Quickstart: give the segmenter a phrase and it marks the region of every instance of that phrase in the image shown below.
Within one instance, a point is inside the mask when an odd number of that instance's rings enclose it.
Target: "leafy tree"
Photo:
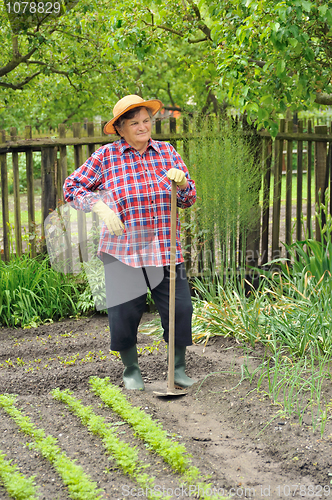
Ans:
[[[332,2],[300,0],[285,0],[281,1],[271,0],[233,0],[223,2],[209,1],[208,12],[213,21],[211,36],[216,46],[216,55],[219,72],[221,76],[220,83],[227,91],[228,98],[235,104],[257,117],[261,126],[271,127],[276,133],[276,124],[270,120],[278,113],[283,113],[288,109],[293,111],[307,109],[316,104],[332,104],[331,67],[332,15]]]
[[[217,0],[185,1],[180,3],[175,0],[163,1],[150,2],[150,7],[146,7],[146,13],[150,12],[150,22],[144,22],[152,30],[159,30],[191,43],[208,44],[210,52],[209,62],[213,62],[213,69],[210,74],[210,88],[220,100],[224,99],[258,121],[259,126],[269,127],[273,134],[277,132],[276,116],[280,113],[311,108],[316,105],[332,104],[331,68],[332,14],[332,2],[301,0],[228,0],[221,2]],[[206,70],[208,74],[212,64],[208,64]]]
[[[319,0],[188,0],[123,0],[117,4],[104,0],[96,1],[82,0],[77,4],[63,4],[61,16],[38,20],[35,26],[27,27],[18,33],[12,30],[5,9],[0,14],[0,87],[2,91],[2,106],[0,110],[0,127],[21,120],[23,116],[31,116],[36,122],[53,126],[61,121],[68,122],[99,114],[107,119],[116,100],[126,93],[138,93],[147,98],[158,97],[168,105],[205,112],[221,112],[226,103],[235,106],[263,126],[276,133],[276,117],[287,110],[300,110],[323,104],[332,104],[331,69],[332,3]]]
[[[145,7],[138,2],[122,1],[120,5],[110,5],[108,0],[97,2],[82,0],[61,16],[42,19],[33,27],[26,27],[17,32],[9,20],[5,11],[1,11],[0,43],[3,49],[0,55],[0,89],[2,97],[0,107],[0,128],[28,122],[37,128],[43,126],[56,127],[58,123],[90,119],[97,115],[108,118],[116,101],[127,93],[137,93],[146,98],[159,97],[164,103],[173,107],[190,108],[189,102],[195,103],[195,107],[203,109],[209,96],[208,79],[203,64],[209,53],[201,43],[199,48],[184,41],[170,38],[169,33],[157,33],[143,22],[147,12]],[[201,68],[201,73],[193,72],[193,68]]]

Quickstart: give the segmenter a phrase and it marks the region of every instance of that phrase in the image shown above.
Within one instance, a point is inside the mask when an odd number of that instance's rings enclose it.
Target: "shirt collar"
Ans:
[[[121,154],[123,154],[127,149],[131,149],[135,150],[131,145],[127,143],[127,141],[123,138],[122,137],[119,141],[119,149]],[[150,137],[147,148],[151,147],[157,151],[159,153],[160,153],[160,149],[158,143],[151,138]]]

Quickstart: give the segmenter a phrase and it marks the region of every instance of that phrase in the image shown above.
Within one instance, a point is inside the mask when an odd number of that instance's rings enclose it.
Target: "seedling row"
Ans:
[[[97,414],[91,405],[87,406],[69,390],[54,389],[51,393],[53,399],[63,404],[63,415],[72,414],[79,427],[83,426],[88,432],[99,440],[112,464],[111,470],[105,472],[121,471],[125,482],[129,480],[139,494],[152,500],[173,498],[168,487],[161,491],[158,482],[158,473],[161,467],[157,468],[156,463],[163,464],[162,468],[167,470],[173,488],[177,485],[178,489],[195,485],[200,494],[199,498],[215,500],[223,498],[219,495],[211,493],[211,486],[203,476],[197,467],[193,466],[191,458],[184,445],[179,443],[164,430],[161,423],[155,420],[143,410],[132,405],[118,387],[111,384],[108,378],[91,377],[89,383],[90,394],[94,401],[99,401],[98,406],[111,410],[118,420],[114,423]],[[56,429],[47,435],[43,428],[35,424],[26,413],[19,408],[19,403],[14,395],[2,394],[0,398],[0,407],[15,423],[19,430],[29,438],[29,442],[24,445],[29,449],[36,450],[56,471],[67,491],[68,497],[79,500],[97,500],[108,497],[89,473],[63,450],[54,436]],[[0,448],[0,481],[10,497],[19,500],[37,500],[40,486],[33,475],[23,474],[14,461],[9,459]],[[135,434],[129,443],[122,439],[122,425],[129,426]],[[147,463],[146,456],[152,460],[153,464]],[[133,447],[132,439],[137,443]],[[155,461],[159,455],[159,462]]]

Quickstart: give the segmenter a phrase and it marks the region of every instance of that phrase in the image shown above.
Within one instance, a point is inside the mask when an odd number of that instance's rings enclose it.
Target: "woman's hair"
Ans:
[[[140,111],[142,109],[146,109],[151,119],[153,116],[153,114],[150,108],[144,106],[140,106],[132,109],[128,111],[119,117],[113,124],[114,127],[118,136],[119,134],[118,129],[120,129],[123,127],[125,120],[131,119],[137,115]]]

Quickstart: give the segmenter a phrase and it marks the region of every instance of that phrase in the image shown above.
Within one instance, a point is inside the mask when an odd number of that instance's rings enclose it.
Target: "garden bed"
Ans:
[[[57,439],[57,446],[84,471],[100,490],[101,498],[120,499],[138,496],[145,498],[133,476],[124,473],[118,463],[106,452],[101,437],[90,431],[66,405],[53,397],[51,391],[58,388],[62,391],[66,389],[85,406],[90,405],[94,413],[104,419],[105,425],[118,430],[117,437],[131,448],[137,447],[139,463],[150,464],[146,471],[159,489],[172,498],[197,498],[198,483],[181,487],[183,476],[155,452],[149,451],[147,443],[135,433],[135,429],[96,395],[91,389],[91,377],[109,378],[109,383],[122,388],[122,393],[133,407],[138,407],[155,421],[159,421],[171,441],[186,446],[191,466],[199,467],[201,481],[234,498],[332,498],[332,425],[328,419],[322,438],[318,425],[316,432],[312,431],[312,414],[304,414],[302,425],[295,419],[278,416],[279,405],[273,405],[261,385],[259,393],[256,385],[244,380],[240,383],[244,365],[256,367],[262,353],[261,348],[246,353],[244,348],[234,340],[219,337],[210,340],[206,346],[194,345],[188,348],[187,360],[188,374],[198,380],[185,396],[176,399],[156,397],[152,391],[166,388],[166,345],[158,338],[140,333],[138,341],[140,352],[139,361],[146,387],[144,393],[123,390],[121,360],[109,352],[109,333],[107,316],[98,315],[85,319],[73,319],[29,329],[0,328],[0,394],[16,394],[15,405],[38,428]],[[0,449],[25,477],[35,476],[35,482],[39,487],[39,499],[69,499],[68,489],[54,466],[31,443],[33,438],[22,433],[12,417],[0,407]],[[0,484],[0,499],[10,499],[4,487]],[[143,323],[153,316],[146,313]],[[332,399],[332,392],[324,397]]]

